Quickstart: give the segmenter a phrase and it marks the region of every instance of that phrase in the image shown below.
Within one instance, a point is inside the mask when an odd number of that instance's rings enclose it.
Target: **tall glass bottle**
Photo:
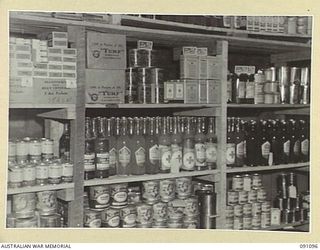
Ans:
[[[172,153],[171,162],[171,172],[175,173],[179,172],[182,167],[182,137],[180,131],[180,117],[174,117],[173,120],[173,131],[171,137],[171,155]]]
[[[116,173],[116,161],[117,163],[116,156],[116,139],[120,132],[120,119],[112,117],[107,119],[107,123],[106,127],[107,133],[107,137],[109,141],[109,176],[115,175]]]
[[[227,136],[226,153],[226,163],[228,167],[235,167],[235,144],[233,134],[233,125],[232,120],[229,116],[227,119]]]
[[[107,138],[105,131],[106,122],[106,118],[101,118],[100,116],[97,120],[97,136],[95,142],[95,156],[96,174],[96,178],[107,178],[109,175],[109,141]]]
[[[192,119],[191,117],[187,117],[186,120],[186,125],[183,143],[183,164],[182,169],[186,171],[193,171],[195,168],[195,150],[194,135],[194,131],[192,125]]]
[[[215,118],[213,117],[209,117],[209,121],[208,128],[206,136],[205,149],[206,147],[206,159],[207,165],[209,169],[215,169],[217,164],[217,139],[215,131]]]
[[[300,132],[301,150],[301,160],[304,162],[308,162],[309,160],[309,141],[308,130],[308,126],[305,120],[300,120]]]
[[[62,136],[60,137],[59,144],[59,155],[62,161],[67,162],[71,161],[70,160],[70,136],[69,123],[64,123],[64,130]]]
[[[265,166],[269,165],[269,156],[270,154],[271,144],[268,138],[267,131],[267,123],[265,120],[261,120],[260,123],[260,163],[259,165]],[[270,158],[270,162],[272,160],[273,162],[273,159]],[[272,165],[272,161],[271,163],[270,165]]]
[[[84,179],[87,180],[95,178],[95,158],[94,143],[94,139],[92,135],[92,125],[90,117],[86,117],[85,120],[85,144],[84,163]]]
[[[273,162],[274,165],[279,165],[281,162],[281,153],[280,155],[281,149],[281,145],[279,135],[279,122],[276,120],[272,120],[271,122],[270,120],[268,127],[268,131],[270,131],[269,135],[269,139],[271,144],[270,153],[272,154]]]
[[[162,123],[161,132],[159,138],[159,146],[161,163],[160,168],[160,172],[163,173],[169,173],[171,168],[171,140],[169,135],[168,134],[168,130],[167,121],[166,117],[162,117]]]
[[[204,129],[205,123],[204,117],[198,117],[196,121],[196,132],[194,137],[195,145],[195,165],[197,170],[201,170],[205,169],[207,165],[206,160],[206,150],[205,145],[206,137],[204,133]]]
[[[246,152],[247,158],[246,165],[251,166],[257,166],[259,163],[260,158],[258,157],[257,157],[260,153],[258,140],[257,135],[257,125],[256,121],[253,120],[252,119],[248,125],[248,129],[246,141]]]
[[[300,162],[300,158],[301,144],[300,140],[298,124],[295,120],[291,119],[289,122],[290,143],[290,151],[289,162],[291,163],[295,163]]]
[[[281,120],[280,126],[281,130],[281,135],[280,139],[281,147],[281,163],[283,164],[287,164],[289,163],[290,149],[290,138],[288,135],[287,123],[285,120]]]
[[[147,131],[147,136],[145,137],[146,145],[146,152],[147,150],[146,157],[146,173],[149,174],[154,174],[159,173],[160,169],[160,154],[158,142],[158,138],[156,132],[157,131],[159,131],[159,119],[157,119],[152,117],[150,118],[149,119],[149,125]],[[143,123],[146,123],[145,119]],[[144,124],[145,127],[148,124]]]
[[[236,122],[235,135],[235,166],[238,167],[242,167],[244,164],[244,137],[242,131],[241,133],[240,124],[241,123],[240,118],[237,118]]]
[[[136,117],[134,119],[134,132],[131,138],[132,145],[131,149],[133,153],[131,168],[131,174],[136,175],[141,175],[145,174],[146,170],[145,168],[146,158],[145,139],[141,132],[140,118]]]
[[[129,168],[131,160],[131,150],[129,144],[129,137],[127,133],[128,124],[127,119],[126,117],[122,117],[121,120],[121,130],[120,135],[117,139],[117,153],[118,157],[117,170],[117,175],[128,175],[129,173]]]

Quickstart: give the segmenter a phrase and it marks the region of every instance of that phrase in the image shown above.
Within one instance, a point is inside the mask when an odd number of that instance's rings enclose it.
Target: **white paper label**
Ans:
[[[109,169],[109,153],[97,153],[96,156],[96,164],[97,170],[105,170]]]
[[[217,144],[215,143],[207,142],[206,145],[206,161],[212,163],[216,162],[217,160]]]
[[[293,149],[294,153],[294,154],[298,156],[300,153],[300,145],[301,145],[299,140],[295,141]]]
[[[49,175],[49,166],[45,165],[45,166],[38,165],[37,167],[36,165],[36,178],[39,179],[47,179]]]
[[[193,170],[195,165],[195,154],[194,149],[184,148],[183,163],[183,169],[189,170]]]
[[[306,139],[302,141],[301,144],[301,151],[303,155],[308,155],[309,149],[309,141],[310,140]]]
[[[49,178],[60,178],[62,175],[62,166],[60,165],[52,165],[54,166],[49,166]]]
[[[235,144],[233,143],[227,143],[226,154],[226,160],[227,164],[234,164],[235,162]]]
[[[137,165],[144,165],[145,163],[145,158],[146,160],[145,153],[145,149],[141,147],[135,152],[136,161]]]
[[[150,146],[149,153],[149,159],[152,164],[156,164],[156,162],[160,160],[160,152],[159,148],[157,144],[153,145],[151,148]]]
[[[244,144],[242,140],[241,142],[236,145],[236,154],[237,158],[243,158],[244,154]]]
[[[66,88],[71,89],[73,89],[77,87],[76,79],[67,79],[65,80],[66,82]]]
[[[287,141],[283,144],[283,150],[285,154],[289,156],[290,150],[290,141],[289,140]]]
[[[297,198],[297,191],[295,186],[291,185],[290,185],[288,189],[289,198]]]
[[[94,158],[95,160],[95,154],[93,153],[91,154],[85,154],[84,157],[84,170],[87,171],[94,171],[95,169]]]
[[[35,167],[27,167],[29,168],[24,168],[23,175],[23,177],[24,181],[31,181],[35,180],[36,176],[36,171]]]
[[[261,145],[261,149],[262,157],[266,159],[268,159],[270,151],[270,147],[271,147],[270,143],[267,141]]]
[[[33,78],[31,77],[22,77],[21,80],[21,86],[26,87],[32,87],[33,85]]]
[[[169,170],[171,166],[171,151],[169,146],[161,145],[160,146],[161,163],[161,170]]]
[[[171,164],[171,168],[178,169],[180,169],[182,166],[182,147],[178,145],[174,144],[171,145],[172,151]]]
[[[196,160],[196,164],[197,166],[201,166],[205,165],[206,155],[206,151],[205,144],[203,143],[197,143],[195,144]]]
[[[131,151],[125,146],[123,147],[119,150],[119,163],[120,163],[122,167],[126,167],[130,162],[131,156]]]

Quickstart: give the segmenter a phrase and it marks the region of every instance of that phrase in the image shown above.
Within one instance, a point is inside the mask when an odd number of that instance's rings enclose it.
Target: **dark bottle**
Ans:
[[[206,136],[205,149],[206,147],[206,159],[207,165],[209,169],[215,169],[217,165],[217,139],[215,131],[215,118],[213,117],[209,117],[209,121],[208,128]]]
[[[192,124],[192,118],[188,117],[186,119],[186,125],[184,137],[183,142],[183,162],[182,169],[186,171],[193,171],[195,168],[195,149],[194,136],[194,132]]]
[[[229,167],[235,167],[235,147],[234,134],[232,120],[229,116],[227,119],[227,135],[226,154],[226,165]]]
[[[278,193],[279,197],[283,199],[287,199],[288,198],[287,181],[287,175],[285,173],[281,173],[277,178],[277,185]]]
[[[254,104],[255,85],[254,82],[254,74],[250,74],[248,77],[248,79],[246,83],[245,96],[245,102],[249,104]]]
[[[233,74],[228,71],[227,80],[227,103],[232,103],[234,99],[233,98],[233,92],[235,91],[233,87],[233,76],[234,78]]]
[[[116,139],[118,135],[119,137],[120,131],[120,120],[121,119],[112,117],[113,118],[107,119],[106,131],[107,129],[107,137],[109,141],[109,176],[115,175],[116,173],[116,161],[117,163],[116,154]]]
[[[287,164],[289,163],[290,149],[290,138],[288,135],[287,123],[285,120],[281,120],[280,125],[280,135],[281,135],[280,139],[281,147],[281,164]]]
[[[246,74],[241,74],[237,77],[236,82],[236,103],[240,104],[242,103],[246,103],[246,86],[248,79],[248,75]]]
[[[146,170],[145,166],[146,160],[145,138],[144,137],[141,133],[141,129],[140,120],[142,118],[135,117],[134,120],[134,132],[131,138],[132,146],[133,158],[132,156],[131,174],[136,175],[141,175],[145,174]]]
[[[194,137],[195,145],[195,165],[197,170],[201,170],[205,169],[207,165],[206,160],[206,149],[205,147],[206,137],[204,133],[205,126],[205,122],[204,117],[198,117],[197,119],[196,128],[196,132]]]
[[[159,136],[159,146],[161,163],[160,166],[160,172],[163,173],[169,173],[171,168],[171,140],[169,135],[168,132],[167,120],[166,117],[162,117],[162,123],[161,132]]]
[[[297,178],[295,174],[291,172],[288,176],[288,186],[287,191],[290,204],[288,204],[290,207],[290,209],[294,209],[296,204],[297,194],[298,194],[297,183]]]
[[[128,126],[126,117],[122,117],[121,120],[121,130],[120,135],[117,139],[117,153],[118,157],[117,170],[117,175],[127,175],[131,172],[129,172],[129,167],[131,160],[131,150],[129,144],[129,137],[127,133],[127,128]]]
[[[182,137],[180,131],[180,118],[178,117],[173,117],[173,132],[171,136],[171,155],[172,153],[171,160],[171,172],[173,173],[177,173],[181,170],[182,166]]]
[[[258,164],[263,166],[272,165],[272,163],[271,161],[269,165],[269,159],[270,153],[271,144],[268,137],[267,130],[267,121],[263,120],[261,120],[260,123],[260,154],[259,152],[260,160],[260,164]],[[272,160],[270,157],[270,161]]]
[[[246,142],[246,148],[247,160],[246,165],[251,166],[255,166],[259,165],[259,163],[260,157],[256,157],[260,155],[261,155],[259,147],[259,144],[257,136],[257,125],[256,121],[253,120],[252,119],[248,125],[248,128]]]
[[[269,134],[269,140],[271,144],[270,153],[272,155],[273,163],[274,165],[278,165],[281,164],[281,153],[280,155],[281,149],[281,145],[279,135],[279,122],[275,120],[273,120],[268,123],[268,125],[267,129],[270,133]]]
[[[235,156],[236,154],[235,161],[235,166],[238,167],[242,167],[244,164],[244,137],[242,131],[241,133],[240,124],[240,118],[237,118],[235,133],[234,139],[235,147]]]
[[[309,141],[308,130],[308,126],[305,120],[300,120],[300,132],[301,150],[301,160],[304,162],[308,162],[309,160]]]
[[[241,136],[243,137],[243,146],[244,152],[243,156],[244,160],[244,164],[246,163],[247,155],[247,148],[246,144],[247,132],[246,133],[247,129],[247,121],[243,120],[241,120],[240,127]]]
[[[289,162],[291,163],[295,163],[300,162],[301,146],[299,132],[298,124],[295,120],[291,119],[290,121],[289,119],[289,125],[290,143],[290,151]]]
[[[159,173],[160,169],[160,154],[158,142],[159,124],[159,119],[156,118],[156,121],[153,117],[149,119],[149,124],[147,134],[145,138],[146,144],[146,151],[147,149],[146,158],[146,173],[149,174],[154,174]],[[146,126],[146,120],[144,120],[144,125],[142,126]],[[155,132],[158,131],[158,133]]]
[[[109,140],[108,140],[105,132],[106,122],[106,118],[100,118],[100,116],[97,120],[97,136],[95,140],[95,156],[96,174],[96,178],[107,178],[109,175]]]
[[[62,136],[60,137],[59,144],[59,155],[62,161],[67,162],[71,161],[70,160],[70,136],[69,123],[64,123],[64,130]]]
[[[87,180],[95,178],[95,158],[94,143],[94,139],[92,135],[92,125],[91,120],[88,116],[85,119],[85,144],[84,163],[84,179]]]

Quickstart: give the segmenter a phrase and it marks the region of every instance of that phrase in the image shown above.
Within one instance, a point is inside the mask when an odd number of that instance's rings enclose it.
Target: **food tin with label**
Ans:
[[[232,189],[235,191],[242,191],[243,189],[244,181],[242,176],[238,175],[234,176],[232,178]]]
[[[160,193],[161,201],[166,202],[172,201],[175,197],[175,180],[173,179],[163,179],[165,180],[160,180]]]
[[[40,215],[49,215],[57,213],[57,196],[56,191],[52,191],[48,190],[50,191],[46,191],[38,192],[36,194],[37,200],[36,207],[39,212]]]
[[[271,213],[269,212],[262,212],[261,215],[261,228],[266,228],[270,226],[271,224]]]
[[[54,154],[53,153],[53,141],[54,140],[45,138],[41,140],[41,149],[42,159],[43,161],[47,161],[52,159]]]
[[[141,224],[137,223],[136,226],[138,228],[152,228],[152,223]]]
[[[274,102],[274,94],[272,93],[270,94],[265,94],[264,97],[264,103],[267,104],[273,104]]]
[[[140,193],[139,189],[132,188],[128,188],[128,204],[136,204],[142,202],[141,195],[141,191]]]
[[[252,175],[252,188],[260,188],[262,186],[262,182],[261,175],[256,173]]]
[[[62,164],[62,182],[65,183],[69,183],[73,181],[73,164],[69,162],[66,162]]]
[[[16,226],[17,217],[16,219],[12,214],[8,214],[6,220],[6,227],[9,228],[15,228]]]
[[[29,218],[17,219],[15,223],[15,227],[18,228],[37,228],[38,226],[38,218],[36,216]]]
[[[34,216],[35,215],[36,201],[36,197],[35,193],[20,193],[22,194],[18,194],[12,195],[12,208],[13,214],[17,219],[24,218],[29,218]]]
[[[257,230],[261,228],[261,215],[259,214],[255,214],[257,215],[253,215],[252,218],[252,228],[253,230]]]
[[[153,181],[146,181],[142,183],[142,197],[144,202],[148,204],[153,204],[159,201],[160,200],[159,189],[159,181],[155,180]]]
[[[62,164],[58,162],[54,162],[49,165],[48,178],[48,183],[51,184],[57,184],[61,183],[62,177]]]
[[[100,228],[101,226],[101,212],[92,210],[93,209],[85,209],[84,212],[84,227],[93,228]]]
[[[244,230],[248,230],[252,229],[252,217],[250,216],[244,216],[243,219],[243,228]]]
[[[23,140],[17,140],[16,143],[16,159],[17,163],[28,161],[29,146],[28,142],[27,142]]]
[[[183,228],[190,229],[197,229],[199,226],[199,216],[197,215],[193,216],[185,216],[183,219]]]
[[[167,210],[168,208],[168,217],[173,219],[182,218],[183,216],[184,211],[185,207],[185,203],[184,200],[179,199],[175,199],[169,202],[168,203]]]
[[[233,231],[234,223],[234,217],[228,217],[230,218],[226,218],[225,223],[225,229],[232,229]]]
[[[111,206],[115,208],[120,208],[126,206],[128,202],[127,200],[128,196],[128,185],[127,183],[123,183],[121,184],[115,184],[110,186],[111,194]]]
[[[152,228],[167,228],[168,226],[167,225],[167,221],[153,221],[152,226]]]
[[[245,174],[244,176],[243,174],[243,190],[248,191],[250,191],[251,190],[252,182],[251,176],[249,174]]]
[[[258,202],[262,202],[266,200],[267,196],[267,193],[265,189],[263,188],[259,188],[257,191],[257,200]]]
[[[183,177],[181,178],[177,178],[176,181],[176,193],[178,198],[181,199],[185,199],[191,196],[192,192],[192,179],[189,177]]]
[[[261,214],[261,203],[257,202],[253,202],[255,203],[252,203],[252,215],[254,216],[258,214]]]
[[[102,185],[100,186],[90,186],[89,189],[89,204],[90,208],[99,209],[104,209],[110,206],[110,186],[106,185]]]
[[[250,189],[252,190],[248,191],[248,202],[251,203],[257,202],[257,190],[255,189]]]
[[[36,165],[36,184],[39,185],[44,185],[48,184],[49,172],[49,164],[44,162],[40,163],[41,164]]]
[[[239,204],[244,204],[248,203],[248,191],[239,191]]]
[[[167,205],[168,204],[163,202],[160,202],[153,204],[153,220],[158,222],[161,221],[166,221],[168,216]]]
[[[186,199],[184,199],[185,204],[184,213],[185,215],[190,216],[194,216],[199,214],[199,209],[198,198],[194,196],[193,196]],[[213,212],[211,211],[206,211],[209,212]]]
[[[62,226],[61,223],[61,215],[59,214],[54,214],[50,215],[41,215],[40,218],[40,227],[43,228],[57,228]]]
[[[137,216],[136,220],[137,224],[147,224],[152,223],[153,215],[153,213],[152,206],[142,203],[136,205],[137,212]]]
[[[243,230],[243,219],[242,215],[241,217],[236,217],[235,215],[234,219],[233,228],[235,230]]]
[[[157,65],[156,51],[147,49],[130,49],[129,52],[129,67],[151,67]]]
[[[23,186],[34,186],[36,183],[36,170],[35,165],[31,164],[28,164],[23,167]]]
[[[125,103],[136,103],[137,101],[137,86],[138,82],[137,73],[137,68],[133,68],[131,67],[126,69],[126,86],[125,99]]]
[[[121,208],[120,211],[121,227],[126,228],[132,228],[136,226],[137,212],[135,205],[128,205],[128,206]]]
[[[251,203],[247,203],[243,205],[243,215],[246,216],[251,216],[252,214],[252,205]]]
[[[8,187],[11,188],[18,188],[22,186],[23,182],[24,174],[23,176],[24,171],[23,168],[17,165],[11,165],[8,170]]]
[[[29,160],[32,161],[41,161],[42,148],[41,141],[37,139],[31,139],[29,143]]]
[[[225,212],[226,218],[229,218],[234,217],[234,210],[233,206],[226,206],[226,211]]]
[[[264,212],[270,212],[271,210],[271,202],[269,201],[265,201],[261,203],[261,211]]]
[[[239,192],[231,190],[229,192],[228,190],[227,199],[227,204],[229,205],[233,205],[238,204],[239,200]]]
[[[16,152],[17,146],[16,141],[12,140],[9,140],[8,145],[8,162],[16,162]]]
[[[111,228],[116,228],[120,227],[120,211],[119,209],[107,208],[101,212],[101,222],[102,227]]]
[[[234,207],[234,216],[237,217],[242,217],[243,215],[243,207],[244,206],[240,205],[236,204],[238,205],[234,205],[233,209]]]

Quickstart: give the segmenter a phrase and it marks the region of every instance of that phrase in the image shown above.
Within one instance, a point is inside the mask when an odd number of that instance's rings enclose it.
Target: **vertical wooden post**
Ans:
[[[216,183],[217,201],[217,213],[220,217],[217,217],[217,228],[222,229],[225,223],[225,216],[227,188],[226,165],[226,128],[227,106],[226,102],[227,98],[227,82],[228,60],[228,41],[217,41],[217,55],[221,56],[221,61],[222,65],[221,70],[221,103],[220,116],[217,117],[216,128],[217,126],[218,144],[218,168],[220,168],[220,181]]]
[[[77,48],[77,81],[76,104],[76,118],[70,122],[71,132],[71,155],[74,165],[74,195],[75,199],[68,204],[68,227],[83,227],[83,205],[84,171],[84,147],[85,141],[84,137],[85,109],[85,72],[86,60],[85,62],[86,54],[86,43],[85,28],[76,26],[68,26],[68,35],[73,47]]]

